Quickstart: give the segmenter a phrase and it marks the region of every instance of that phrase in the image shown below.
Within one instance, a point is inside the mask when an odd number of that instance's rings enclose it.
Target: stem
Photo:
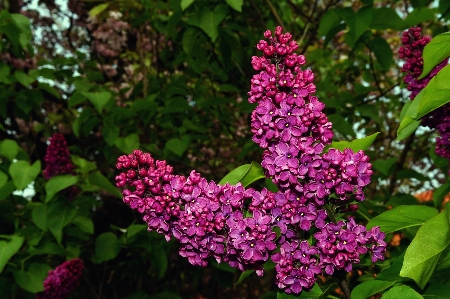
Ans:
[[[336,276],[339,282],[339,284],[346,298],[347,299],[351,299],[351,292],[348,284],[346,279],[347,273],[343,270],[339,270],[338,272],[337,270]]]

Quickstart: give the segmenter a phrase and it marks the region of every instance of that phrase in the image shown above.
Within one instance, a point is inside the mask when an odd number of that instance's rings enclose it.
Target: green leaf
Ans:
[[[127,154],[128,154],[132,153],[134,149],[139,149],[140,144],[139,142],[139,138],[137,134],[131,134],[125,137],[121,137],[117,138],[114,144],[118,149]]]
[[[435,15],[436,9],[432,9],[425,7],[420,7],[422,8],[417,8],[415,9],[406,17],[405,22],[408,26],[409,27],[426,22],[426,21],[433,20],[435,19]]]
[[[444,284],[432,283],[430,283],[427,287],[423,293],[423,297],[427,299],[448,299],[448,294],[449,286]]]
[[[106,10],[109,6],[109,3],[103,3],[94,7],[89,11],[89,15],[93,17],[94,17]]]
[[[379,108],[374,105],[366,104],[364,105],[360,105],[356,107],[356,110],[363,116],[367,117],[376,122],[379,123],[381,120],[379,113],[380,113]]]
[[[21,247],[23,243],[24,239],[22,236],[12,235],[11,236],[7,236],[9,240],[10,241],[0,241],[0,272],[1,274],[3,270],[6,265],[12,256],[13,256],[18,252]]]
[[[400,275],[404,277],[412,278],[418,285],[422,290],[428,282],[434,270],[442,252],[450,245],[450,234],[448,233],[450,230],[450,204],[447,204],[444,211],[426,222],[420,227],[415,237],[406,250],[403,266]],[[423,211],[418,212],[423,214]]]
[[[199,13],[192,16],[187,22],[189,24],[201,28],[211,39],[214,43],[218,36],[218,27],[219,25],[228,13],[228,6],[224,4],[220,4],[211,12],[207,7],[203,6],[200,9]]]
[[[186,150],[189,146],[190,142],[190,136],[188,135],[183,135],[181,139],[177,138],[174,138],[170,140],[166,143],[165,148],[171,151],[176,154],[176,155],[181,157]]]
[[[82,92],[83,95],[91,101],[91,102],[95,107],[99,113],[101,113],[103,108],[108,102],[111,98],[112,93],[105,91],[101,91],[103,92]]]
[[[94,172],[93,172],[88,175],[88,179],[89,183],[109,192],[110,193],[120,198],[122,197],[122,193],[110,182],[110,180],[105,177],[101,172],[97,171],[96,171]]]
[[[187,29],[183,35],[182,41],[182,45],[183,49],[186,54],[190,55],[194,47],[194,45],[197,39],[201,32],[202,31],[200,31],[194,27],[191,27]]]
[[[395,284],[395,281],[370,280],[362,283],[358,285],[352,290],[351,294],[351,298],[354,299],[365,299],[371,296],[381,292]]]
[[[382,38],[378,36],[377,36],[372,40],[371,40],[369,44],[370,48],[374,53],[377,60],[381,66],[384,71],[388,71],[393,62],[393,54],[391,49],[389,45],[384,38]]]
[[[13,192],[17,189],[12,181],[9,181],[1,187],[0,188],[0,200],[2,200],[6,198]]]
[[[330,30],[331,30],[340,24],[342,20],[341,16],[335,8],[331,8],[324,14],[320,20],[320,22],[318,32],[318,36],[326,36]]]
[[[0,169],[0,188],[1,188],[5,185],[8,180],[8,176],[2,171]]]
[[[46,195],[45,202],[49,202],[58,192],[65,189],[70,186],[77,184],[79,178],[75,176],[68,174],[64,175],[60,175],[52,177],[45,185]]]
[[[41,164],[39,160],[31,165],[26,161],[19,161],[15,163],[11,164],[9,168],[10,174],[17,189],[18,190],[22,190],[35,180],[41,169]]]
[[[20,83],[25,87],[27,87],[37,79],[25,74],[23,71],[19,70],[18,70],[14,72],[14,76],[17,80]]]
[[[48,275],[48,271],[52,270],[49,265],[41,263],[32,263],[27,273],[21,270],[14,272],[15,282],[22,288],[27,291],[32,293],[36,293],[44,291],[43,283],[45,279]]]
[[[194,1],[195,0],[181,0],[181,3],[180,3],[182,11],[183,11],[191,5]]]
[[[13,161],[13,160],[17,155],[19,150],[19,146],[18,145],[14,140],[7,139],[0,142],[0,154],[8,159],[8,160]]]
[[[370,26],[370,28],[381,30],[389,29],[402,30],[408,27],[404,21],[396,12],[393,8],[381,7],[374,10],[374,17]]]
[[[438,211],[434,208],[426,206],[418,205],[414,205],[410,206],[400,206],[393,209],[385,212],[371,219],[367,225],[368,230],[375,226],[379,226],[383,232],[388,233],[411,227],[416,227],[421,226],[427,221],[438,214]]]
[[[415,120],[409,116],[405,116],[401,121],[400,125],[397,131],[397,137],[396,141],[399,141],[404,139],[411,135],[417,128],[420,125],[421,121],[419,120]]]
[[[89,234],[93,234],[94,232],[94,224],[91,218],[85,216],[79,215],[78,215],[74,217],[72,222],[82,231]]]
[[[46,204],[40,203],[36,203],[37,205],[33,208],[32,215],[32,219],[35,225],[39,228],[44,231],[46,231],[48,226],[47,223],[47,218],[48,208]]]
[[[230,7],[239,12],[243,12],[242,11],[243,0],[226,0],[226,2]]]
[[[113,259],[119,254],[120,250],[120,243],[117,238],[115,234],[111,232],[103,233],[97,237],[95,245],[95,262],[99,263]]]
[[[332,142],[329,148],[333,148],[338,149],[342,151],[347,148],[349,148],[356,152],[360,150],[365,150],[369,148],[370,146],[374,141],[379,133],[380,132],[378,132],[363,138],[357,139],[356,139],[350,142],[348,141]]]
[[[408,106],[404,117],[401,121],[397,134],[397,140],[400,140],[408,136],[416,129],[419,124],[419,119],[436,109],[442,106],[450,101],[450,80],[447,79],[450,77],[450,65],[447,65],[434,77],[430,81],[425,88],[420,91],[409,106]]]
[[[411,287],[404,285],[400,285],[402,286],[396,286],[391,289],[387,292],[380,298],[385,299],[402,299],[406,298],[411,299],[421,299],[425,298],[423,297],[413,289]]]
[[[158,278],[162,278],[167,269],[168,264],[167,251],[157,247],[158,248],[153,248],[151,252],[151,261],[156,271]]]
[[[132,237],[141,231],[147,229],[147,225],[139,224],[131,224],[127,229],[127,235],[126,235],[128,239]]]
[[[433,200],[435,207],[440,207],[442,202],[445,197],[450,191],[450,183],[448,180],[447,182],[436,189],[433,193]]]
[[[391,174],[394,168],[393,168],[396,162],[397,162],[397,158],[394,157],[384,160],[379,159],[374,161],[372,161],[372,168],[378,171],[382,174],[387,177]]]
[[[396,175],[397,179],[400,180],[406,178],[413,178],[421,181],[425,181],[429,179],[428,178],[422,174],[412,169],[403,169],[399,171],[398,171]]]
[[[263,170],[260,164],[255,162],[252,162],[249,170],[240,180],[241,184],[245,187],[249,186],[252,183],[257,180],[266,178]]]
[[[249,276],[256,271],[254,270],[247,270],[243,272],[242,272],[238,280],[234,285],[235,286],[239,284]]]
[[[441,34],[440,34],[433,38],[425,47],[423,53],[423,69],[422,73],[419,78],[420,80],[430,73],[433,68],[446,59],[450,56],[450,32],[446,32]]]
[[[72,206],[65,201],[58,201],[49,203],[48,212],[48,227],[50,231],[53,235],[58,243],[61,244],[62,238],[62,232],[63,228],[69,224],[72,220],[76,214],[77,210]]]
[[[79,171],[83,174],[86,174],[96,169],[97,168],[96,164],[80,157],[75,155],[71,155],[71,160],[75,165],[79,167]]]
[[[228,183],[231,185],[234,185],[238,183],[250,170],[252,166],[252,164],[246,164],[238,167],[233,170],[226,175],[218,184],[221,185]]]

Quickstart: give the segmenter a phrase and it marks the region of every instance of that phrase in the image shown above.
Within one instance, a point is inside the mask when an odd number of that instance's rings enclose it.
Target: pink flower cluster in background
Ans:
[[[421,90],[426,87],[430,80],[443,68],[448,64],[448,59],[445,59],[440,63],[426,76],[422,79],[418,79],[423,70],[423,54],[424,48],[432,39],[428,36],[422,36],[421,28],[415,27],[409,29],[403,33],[402,40],[403,45],[399,50],[399,57],[406,60],[401,70],[407,74],[404,78],[404,82],[408,84],[407,89],[411,91],[410,98],[414,99]],[[450,159],[450,103],[447,103],[425,116],[422,120],[422,124],[436,130],[440,136],[436,138],[436,154],[445,158]]]
[[[259,41],[257,48],[264,52],[262,57],[252,57],[252,65],[259,73],[253,76],[249,101],[258,104],[252,114],[251,121],[253,140],[265,150],[262,163],[266,176],[272,179],[279,191],[274,193],[264,188],[260,191],[244,187],[239,183],[234,186],[229,184],[221,185],[208,181],[195,171],[186,177],[173,174],[173,168],[164,161],[154,160],[150,154],[135,150],[132,154],[120,156],[116,167],[122,171],[116,178],[117,186],[126,188],[123,192],[125,202],[142,214],[149,228],[165,235],[167,240],[173,237],[180,241],[180,255],[187,258],[191,264],[205,266],[211,256],[219,262],[223,261],[240,270],[255,269],[258,275],[263,275],[263,264],[270,258],[276,263],[276,283],[284,292],[298,294],[303,290],[310,290],[321,273],[333,274],[337,270],[351,271],[353,263],[359,263],[361,254],[371,252],[373,262],[384,259],[386,244],[383,240],[385,236],[377,226],[368,231],[352,219],[335,221],[335,212],[355,210],[354,201],[364,201],[363,187],[369,184],[372,172],[368,157],[361,151],[355,153],[349,149],[342,151],[335,149],[324,152],[325,146],[331,143],[332,125],[322,111],[325,106],[313,94],[315,90],[313,71],[300,69],[305,62],[304,56],[293,53],[298,47],[290,33],[282,33],[281,27],[277,27],[274,37],[269,30],[264,33],[265,40]],[[307,241],[307,235],[312,236],[312,242]]]
[[[64,174],[74,174],[75,167],[72,163],[70,159],[70,155],[64,135],[56,133],[49,139],[50,144],[47,148],[46,154],[44,160],[46,164],[46,168],[44,170],[44,175],[47,180],[57,175]]]

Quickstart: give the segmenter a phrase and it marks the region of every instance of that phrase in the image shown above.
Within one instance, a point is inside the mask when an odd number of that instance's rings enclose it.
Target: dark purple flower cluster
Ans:
[[[448,58],[440,63],[426,76],[422,79],[418,79],[423,70],[423,60],[422,56],[424,48],[432,39],[428,36],[422,36],[421,28],[417,27],[413,27],[404,32],[402,38],[402,42],[403,46],[399,49],[399,57],[406,60],[401,70],[407,74],[404,79],[404,83],[408,84],[407,89],[411,91],[410,98],[414,99],[421,90],[426,87],[430,80],[438,74],[438,72],[448,64]],[[450,160],[450,104],[448,103],[433,111],[422,119],[422,125],[427,126],[433,129],[436,129],[440,136],[436,140],[436,154]]]
[[[64,174],[74,174],[74,170],[75,168],[70,159],[70,154],[63,134],[56,133],[49,139],[50,143],[46,150],[46,154],[44,159],[46,164],[46,168],[44,170],[44,175],[47,180],[57,175]]]
[[[65,262],[54,269],[49,271],[47,277],[44,281],[44,292],[39,293],[35,294],[37,299],[63,299],[67,298],[70,294],[79,284],[78,280],[81,276],[84,268],[84,264],[82,260],[78,258]]]
[[[333,136],[332,125],[322,111],[325,106],[315,96],[314,74],[309,70],[301,70],[300,66],[305,63],[305,58],[292,52],[299,48],[289,33],[283,33],[279,26],[275,32],[275,38],[269,30],[264,35],[267,40],[260,41],[257,47],[265,55],[252,58],[253,67],[260,72],[253,77],[249,101],[258,104],[252,115],[253,140],[265,149],[262,164],[266,174],[277,186],[279,191],[274,193],[265,189],[258,191],[250,188],[246,189],[239,183],[234,186],[228,184],[222,185],[207,181],[194,171],[187,177],[173,175],[173,168],[164,161],[155,161],[150,154],[136,150],[132,154],[119,157],[117,166],[122,172],[116,178],[117,186],[130,188],[123,190],[124,201],[141,213],[149,228],[165,235],[167,239],[174,237],[180,241],[180,254],[188,259],[191,264],[205,266],[210,257],[223,261],[240,270],[255,269],[258,275],[263,275],[263,265],[270,257],[276,264],[276,284],[287,293],[297,293],[313,288],[317,275],[324,272],[330,274],[339,269],[350,270],[353,262],[358,262],[361,254],[371,252],[373,261],[382,260],[386,245],[383,240],[384,234],[375,228],[368,232],[352,220],[335,222],[334,212],[355,211],[354,201],[364,201],[363,187],[369,184],[372,172],[368,157],[361,151],[331,149],[327,152],[323,152]],[[311,244],[305,239],[307,235],[313,236]]]

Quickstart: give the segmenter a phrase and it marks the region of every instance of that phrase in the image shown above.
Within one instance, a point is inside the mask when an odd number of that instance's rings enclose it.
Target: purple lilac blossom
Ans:
[[[374,228],[369,232],[351,218],[347,221],[331,222],[325,205],[330,205],[337,211],[354,211],[356,206],[350,202],[364,200],[363,188],[369,183],[372,172],[368,157],[361,151],[331,149],[323,154],[324,147],[330,144],[333,136],[332,125],[322,111],[326,106],[315,97],[314,73],[310,70],[301,70],[306,61],[304,56],[293,53],[298,47],[290,33],[282,33],[281,27],[276,27],[275,36],[269,30],[264,33],[266,40],[259,41],[257,48],[264,52],[262,57],[252,57],[252,65],[259,73],[252,77],[249,102],[258,104],[251,116],[253,139],[264,151],[261,164],[267,177],[272,179],[279,191],[274,193],[264,188],[260,191],[244,187],[239,183],[235,185],[210,183],[194,170],[188,177],[173,175],[173,168],[164,161],[155,161],[150,154],[135,150],[132,154],[119,157],[117,167],[122,171],[116,178],[116,186],[127,187],[123,192],[124,202],[140,212],[149,229],[164,234],[167,240],[173,237],[180,241],[180,255],[187,258],[192,265],[206,266],[210,257],[241,270],[254,269],[258,275],[263,275],[263,265],[269,258],[276,263],[276,282],[279,288],[290,294],[298,294],[313,287],[319,273],[331,274],[340,269],[350,270],[361,254],[372,252],[372,261],[383,260],[386,247],[383,233]],[[310,245],[303,237],[308,233],[315,237]]]
[[[418,79],[423,70],[423,59],[422,57],[425,46],[432,40],[429,36],[422,36],[421,28],[417,27],[413,27],[404,32],[402,36],[402,46],[399,50],[399,58],[406,60],[401,70],[407,74],[403,80],[407,85],[407,89],[411,91],[410,98],[413,100],[422,89],[426,87],[432,78],[436,76],[441,69],[448,65],[448,57],[439,63],[428,75],[421,79]],[[436,137],[436,154],[450,160],[450,103],[448,103],[434,110],[422,118],[422,125],[427,126],[432,129],[436,129],[440,137]]]
[[[82,260],[78,258],[65,262],[54,269],[49,271],[47,277],[44,281],[44,291],[36,294],[36,299],[63,299],[68,298],[70,294],[79,284],[78,279],[81,277],[84,266],[84,264]]]

